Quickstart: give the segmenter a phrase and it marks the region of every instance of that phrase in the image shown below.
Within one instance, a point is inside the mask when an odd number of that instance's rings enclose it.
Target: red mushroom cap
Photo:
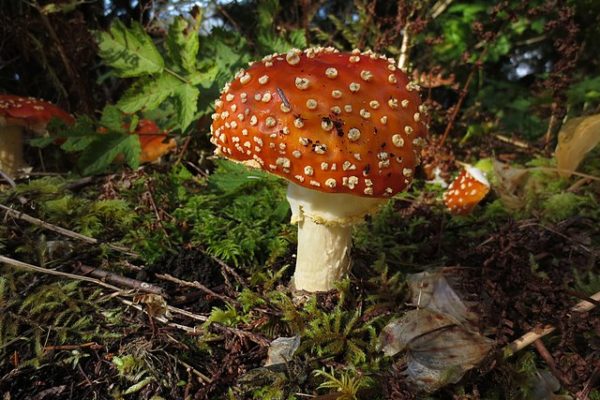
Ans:
[[[75,120],[72,116],[58,107],[46,101],[30,97],[24,97],[12,95],[0,95],[0,126],[5,126],[18,125],[34,131],[40,134],[44,133],[46,126],[54,116],[68,124],[72,124]]]
[[[426,130],[424,111],[418,93],[418,86],[394,66],[394,60],[368,52],[341,53],[331,48],[313,48],[302,51],[293,49],[286,54],[271,55],[239,72],[233,81],[224,88],[213,115],[212,141],[217,147],[217,154],[279,175],[301,186],[325,192],[345,193],[369,197],[386,197],[403,190],[410,184]]]
[[[443,195],[443,199],[446,206],[452,214],[459,215],[466,215],[486,196],[490,189],[490,184],[481,170],[471,166],[467,166],[450,185],[447,190]]]
[[[142,119],[138,123],[136,130],[134,133],[138,135],[142,151],[140,157],[140,161],[142,163],[155,161],[164,154],[176,146],[175,140],[171,138],[165,142],[168,131],[162,131],[154,121],[146,119]]]
[[[173,148],[176,147],[176,142],[172,138],[166,141],[168,131],[161,131],[160,127],[152,120],[146,119],[140,119],[134,132],[129,133],[133,135],[137,135],[139,140],[141,149],[140,158],[141,163],[153,162]],[[104,134],[108,132],[108,128],[101,127],[97,130],[100,134]],[[129,130],[131,124],[127,123],[123,123],[122,125],[125,130]]]

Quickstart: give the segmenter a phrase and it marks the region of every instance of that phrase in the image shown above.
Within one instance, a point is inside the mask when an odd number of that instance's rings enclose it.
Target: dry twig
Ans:
[[[546,325],[546,326],[532,330],[504,347],[505,358],[511,356],[516,352],[528,346],[537,340],[553,332],[556,328],[551,325]],[[570,310],[574,312],[584,312],[592,310],[596,305],[592,302],[584,300],[578,303]],[[596,301],[600,301],[600,292],[599,292],[591,296],[591,300]]]
[[[55,232],[67,237],[79,240],[91,244],[104,244],[111,249],[125,254],[130,256],[137,257],[140,255],[122,246],[101,242],[97,239],[69,230],[47,222],[11,208],[4,205],[0,204],[0,209],[6,211],[6,214],[14,218],[28,222],[32,224]]]
[[[209,288],[200,283],[196,281],[191,282],[179,279],[169,274],[155,274],[156,277],[179,285],[184,286],[196,288],[204,292],[213,297],[220,299],[225,302],[236,304],[240,304],[236,300],[215,292]]]
[[[120,286],[124,286],[141,291],[166,296],[162,288],[149,283],[126,277],[98,268],[82,265],[78,265],[78,269],[86,276],[91,276],[102,280],[103,281],[119,285]]]
[[[120,288],[104,282],[98,279],[93,278],[85,276],[48,269],[40,267],[26,263],[7,257],[0,255],[0,262],[5,264],[16,268],[33,272],[38,272],[42,273],[61,277],[71,279],[89,282],[109,289],[117,291],[121,291]]]

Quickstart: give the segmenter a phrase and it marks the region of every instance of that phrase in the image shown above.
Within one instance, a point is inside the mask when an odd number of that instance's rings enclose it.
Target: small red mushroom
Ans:
[[[23,158],[23,129],[27,129],[36,133],[42,136],[46,131],[46,127],[52,118],[58,118],[68,124],[72,124],[75,120],[72,116],[56,106],[46,101],[30,97],[25,97],[10,95],[0,95],[0,170],[8,176],[13,177],[17,175],[19,171],[27,166]]]
[[[167,140],[168,135],[168,131],[161,131],[160,127],[152,120],[146,119],[142,119],[138,121],[135,131],[129,133],[133,135],[137,135],[139,140],[141,149],[140,158],[140,163],[149,163],[154,162],[160,159],[160,157],[176,146],[175,140],[171,138]],[[98,132],[102,134],[109,132],[105,127],[99,127]],[[129,131],[130,127],[130,123],[123,123],[123,129]],[[118,161],[122,161],[122,155],[116,158]]]
[[[330,290],[348,270],[352,225],[377,208],[386,199],[407,188],[411,182],[426,130],[424,109],[421,105],[418,87],[407,75],[396,68],[394,60],[369,52],[342,53],[330,48],[312,48],[302,51],[294,49],[285,54],[273,54],[237,73],[234,80],[226,85],[217,101],[213,118],[211,142],[217,146],[216,154],[253,167],[265,170],[289,180],[288,198],[292,211],[292,223],[298,223],[298,253],[293,285],[297,290],[316,291]]]
[[[459,215],[466,215],[486,196],[490,189],[490,184],[481,170],[472,166],[467,166],[450,185],[447,190],[443,195],[443,199],[446,206],[452,214]]]
[[[142,163],[153,162],[159,159],[163,155],[176,146],[175,140],[171,138],[167,140],[167,131],[162,131],[154,121],[147,119],[143,119],[138,122],[137,128],[134,133],[138,135],[141,147],[140,162]]]

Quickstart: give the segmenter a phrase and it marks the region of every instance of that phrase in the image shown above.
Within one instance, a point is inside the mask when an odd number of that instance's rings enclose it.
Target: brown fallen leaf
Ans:
[[[508,164],[503,163],[494,159],[493,162],[494,178],[494,189],[500,198],[505,207],[513,210],[522,208],[525,204],[526,200],[525,198],[524,189],[529,173],[528,169],[514,167]]]
[[[555,152],[559,174],[563,177],[569,177],[572,173],[568,171],[575,171],[587,153],[600,143],[600,114],[596,114],[590,116],[573,118],[566,122],[559,133],[557,146]]]

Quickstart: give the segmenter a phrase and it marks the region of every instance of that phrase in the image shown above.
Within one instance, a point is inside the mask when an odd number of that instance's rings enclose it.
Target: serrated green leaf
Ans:
[[[116,20],[111,26],[108,32],[98,32],[97,37],[99,51],[99,55],[105,63],[113,68],[118,76],[123,77],[136,77],[159,73],[163,71],[164,65],[164,61],[150,37],[146,33],[141,25],[134,22],[129,30],[121,21]]]
[[[175,91],[177,106],[177,117],[180,128],[183,132],[188,127],[193,120],[197,109],[198,98],[200,93],[198,89],[188,84],[184,84]]]
[[[209,178],[209,185],[221,191],[230,193],[252,184],[268,181],[277,181],[278,178],[263,171],[258,169],[253,169],[241,164],[226,160],[216,160],[217,169],[215,171]]]
[[[111,131],[119,132],[123,132],[123,115],[121,111],[114,105],[109,104],[104,107],[100,121],[100,125],[105,128]]]
[[[129,127],[128,132],[131,133],[135,132],[137,128],[140,121],[139,115],[135,114],[133,115],[132,116],[129,125]]]
[[[34,147],[44,148],[53,143],[56,139],[57,138],[51,137],[41,137],[37,138],[34,138],[29,140],[29,144]]]
[[[263,0],[258,3],[257,13],[258,15],[258,30],[271,30],[273,26],[276,15],[280,12],[280,5],[279,0]]]
[[[174,90],[183,83],[168,73],[164,73],[156,78],[148,78],[140,80],[130,87],[117,103],[117,107],[122,111],[126,113],[133,113],[142,110],[152,110],[156,108],[170,96],[173,95]]]
[[[127,164],[133,168],[139,167],[139,157],[141,152],[141,148],[139,138],[135,135],[116,133],[103,134],[99,140],[94,141],[91,145],[86,148],[79,160],[79,164],[82,168],[83,174],[88,175],[98,173],[106,169],[115,159],[118,155],[122,154]]]
[[[169,27],[169,33],[167,39],[167,49],[172,60],[182,69],[190,73],[196,71],[196,59],[199,48],[199,38],[196,26],[191,24],[182,17],[177,17]]]
[[[68,126],[58,132],[55,138],[66,139],[61,145],[61,147],[64,151],[71,152],[81,151],[88,146],[99,137],[93,120],[86,116],[80,116],[73,125]]]
[[[295,29],[290,32],[289,37],[289,41],[292,47],[299,48],[306,48],[308,45],[306,39],[306,34],[304,30],[302,29]]]

